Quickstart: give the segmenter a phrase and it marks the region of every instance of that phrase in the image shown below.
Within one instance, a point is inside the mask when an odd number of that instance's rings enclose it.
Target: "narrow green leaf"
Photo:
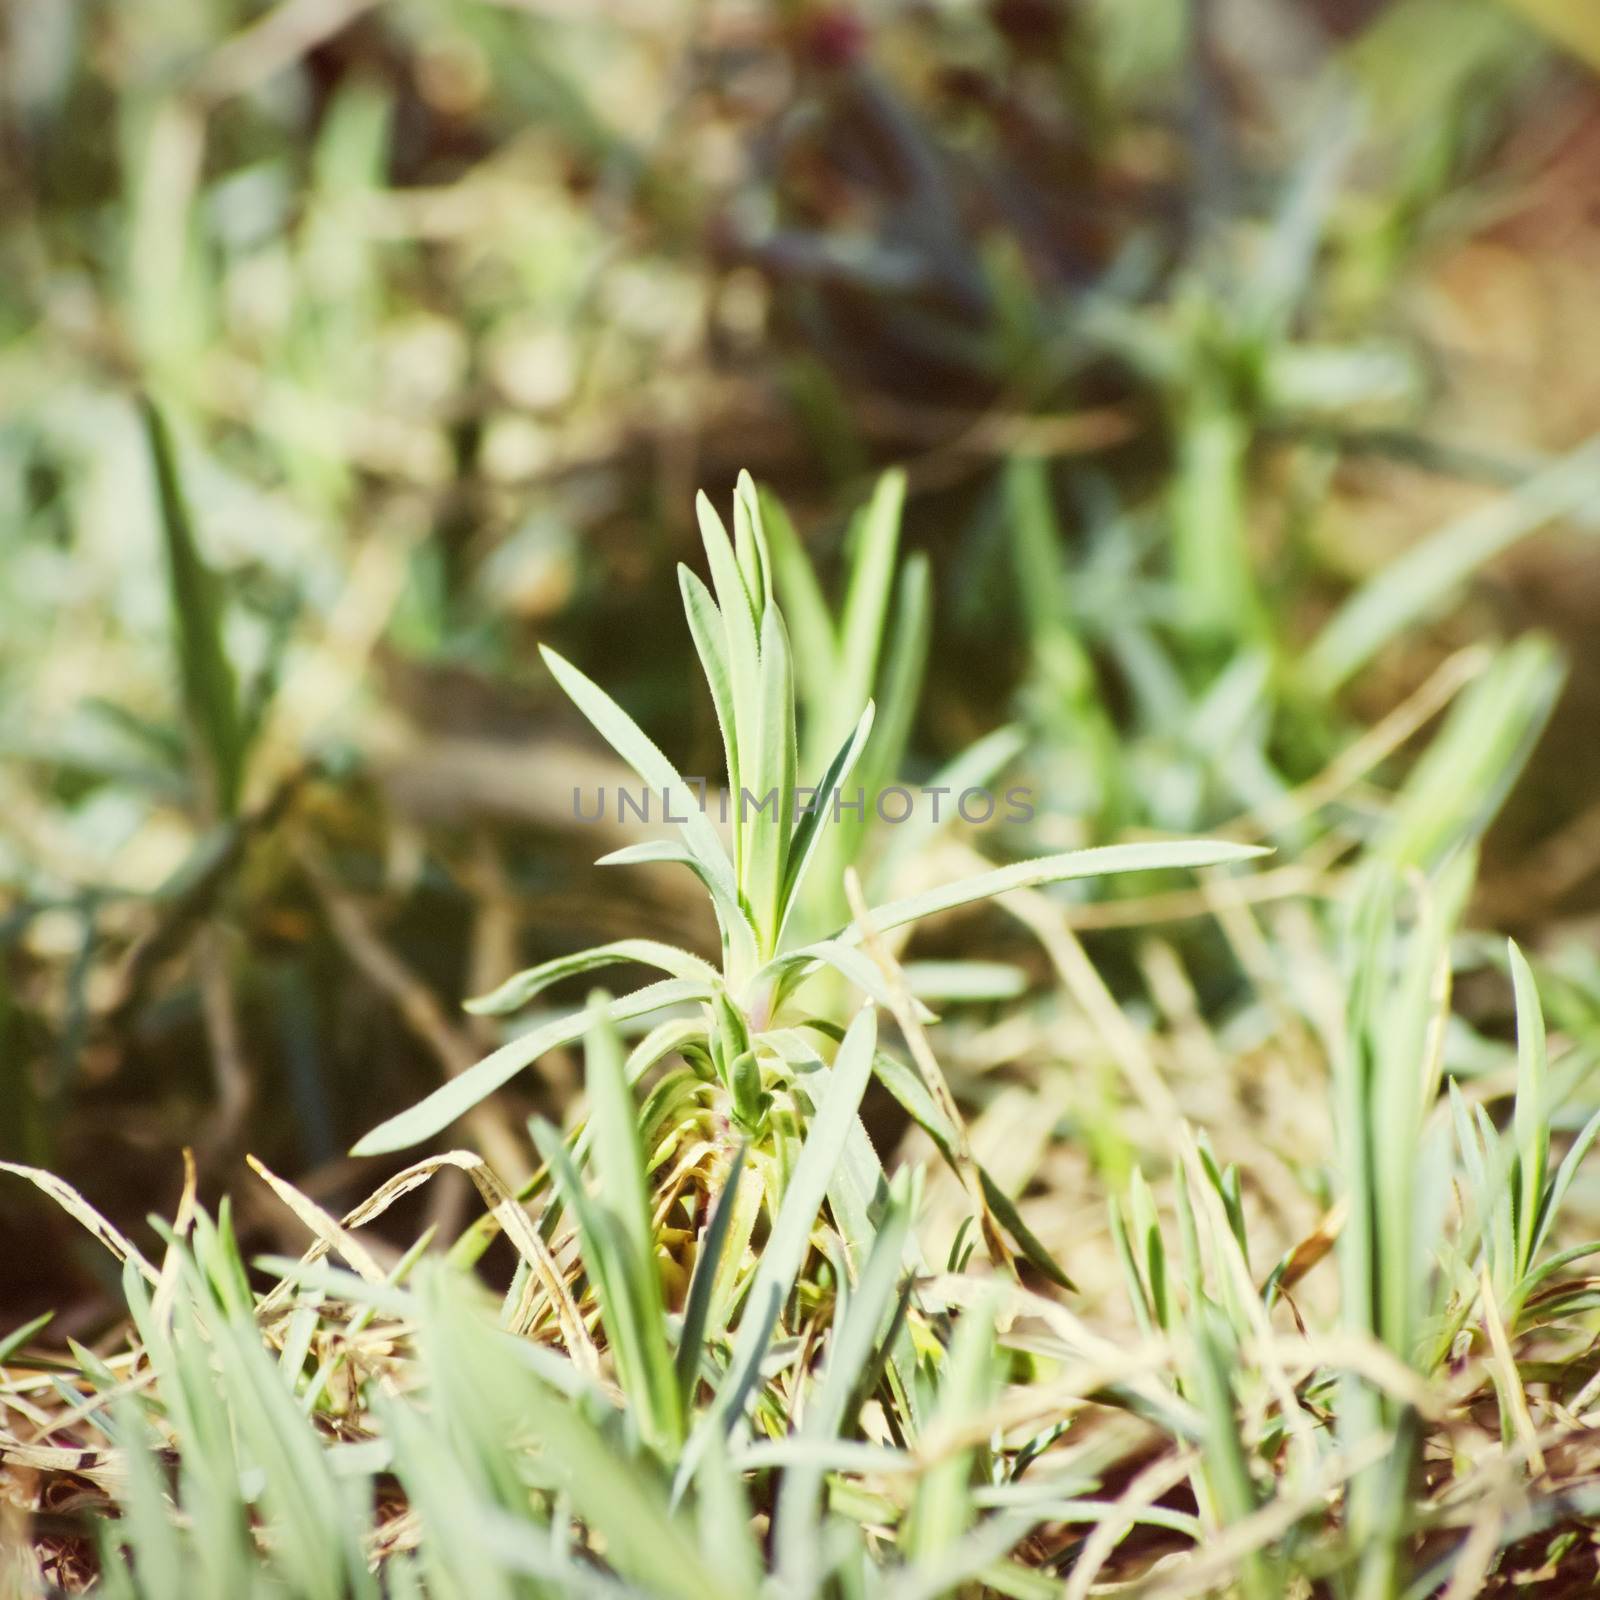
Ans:
[[[786,632],[777,607],[770,607],[763,616],[761,635],[760,741],[754,774],[757,806],[765,803],[769,796],[775,797],[776,815],[769,821],[765,814],[743,818],[747,831],[747,896],[763,952],[770,954],[776,945],[784,907],[785,870],[791,828],[795,827],[796,747],[792,669]],[[737,797],[742,812],[745,795]]]
[[[1517,1228],[1516,1201],[1512,1198],[1508,1187],[1513,1175],[1493,1122],[1482,1104],[1475,1103],[1470,1107],[1481,1148],[1486,1152],[1487,1191],[1492,1198],[1485,1215],[1485,1254],[1495,1272],[1500,1288],[1509,1287],[1515,1280],[1517,1264]]]
[[[0,1363],[4,1363],[8,1359],[51,1321],[55,1313],[51,1311],[47,1311],[24,1323],[0,1340]]]
[[[874,1059],[875,1076],[928,1135],[953,1171],[960,1171],[955,1132],[915,1068],[882,1051]],[[986,1205],[995,1221],[1004,1229],[1028,1261],[1045,1277],[1068,1291],[1077,1287],[1059,1266],[1020,1215],[1015,1204],[980,1163],[974,1162]]]
[[[861,952],[858,947],[839,940],[823,940],[776,959],[761,970],[754,981],[758,987],[765,979],[778,978],[786,979],[778,992],[785,993],[791,981],[803,976],[816,965],[824,965],[836,970],[885,1009],[891,1008],[894,997],[889,985],[877,963]],[[920,1021],[930,1022],[938,1020],[925,1004],[915,1001],[916,1013]]]
[[[140,1590],[145,1596],[178,1595],[184,1591],[184,1565],[177,1529],[167,1508],[165,1488],[152,1436],[134,1398],[122,1394],[113,1403],[113,1437],[126,1460],[127,1484],[120,1497],[121,1516],[117,1534],[124,1538],[136,1568]]]
[[[737,748],[741,756],[741,783],[751,782],[745,770],[755,759],[759,746],[759,701],[760,665],[758,641],[759,610],[757,598],[749,592],[724,526],[703,492],[697,497],[696,508],[717,602],[723,620],[727,669],[731,685]],[[744,887],[746,860],[742,854],[736,863],[739,886]],[[732,796],[737,810],[738,792]]]
[[[1591,439],[1499,499],[1467,513],[1413,546],[1360,587],[1325,626],[1302,657],[1301,670],[1307,683],[1321,694],[1333,693],[1402,630],[1428,616],[1485,563],[1516,542],[1555,520],[1600,502],[1600,439]]]
[[[771,608],[773,599],[773,581],[772,562],[763,521],[762,501],[748,470],[741,470],[737,477],[734,500],[735,550],[747,589],[763,620],[766,610]]]
[[[489,994],[466,1001],[464,1009],[475,1014],[498,1015],[517,1011],[554,983],[573,975],[610,965],[633,963],[657,968],[675,978],[696,980],[709,986],[718,982],[721,974],[708,962],[676,947],[648,939],[623,939],[556,958],[516,974]]]
[[[1123,1274],[1125,1292],[1142,1335],[1148,1339],[1153,1335],[1155,1328],[1152,1303],[1129,1237],[1121,1205],[1113,1193],[1107,1200],[1109,1230],[1118,1262]]]
[[[1511,1269],[1519,1278],[1531,1267],[1547,1173],[1549,1140],[1548,1067],[1545,1027],[1537,987],[1531,968],[1514,942],[1508,940],[1508,954],[1514,988],[1517,1030],[1518,1076],[1513,1118],[1513,1133],[1517,1158],[1517,1258]]]
[[[1217,380],[1209,363],[1201,362],[1197,380],[1178,387],[1174,421],[1176,458],[1168,495],[1173,580],[1181,621],[1197,635],[1233,644],[1243,643],[1260,633],[1264,618],[1246,534],[1248,523],[1244,493],[1252,428],[1226,384]]]
[[[1006,503],[1018,592],[1038,671],[1050,690],[1078,709],[1096,692],[1096,676],[1089,656],[1072,625],[1062,546],[1045,462],[1038,458],[1018,456],[1008,463],[1005,475]]]
[[[662,1322],[658,1279],[653,1291],[646,1278],[646,1265],[653,1274],[653,1261],[639,1257],[625,1223],[604,1199],[590,1196],[557,1131],[541,1119],[530,1125],[537,1148],[552,1174],[558,1192],[576,1220],[583,1263],[598,1296],[602,1322],[619,1381],[642,1440],[660,1457],[669,1458],[681,1438],[681,1414]]]
[[[814,570],[796,530],[780,502],[766,488],[761,490],[761,508],[773,559],[776,586],[793,640],[797,684],[806,713],[809,749],[823,732],[820,725],[834,704],[838,677],[838,648],[831,614]]]
[[[611,998],[598,992],[589,999],[585,1040],[585,1079],[595,1162],[605,1206],[617,1216],[640,1265],[651,1268],[659,1315],[659,1282],[653,1271],[654,1239],[644,1153],[639,1136],[637,1107],[625,1074],[622,1048],[608,1013]]]
[[[754,647],[759,611],[756,591],[751,590],[725,526],[708,497],[702,490],[696,497],[696,512],[718,605],[725,619],[742,615],[748,619],[750,643]]]
[[[1015,890],[1068,880],[1136,871],[1211,867],[1271,853],[1261,848],[1218,841],[1195,840],[1103,846],[1024,861],[876,907],[868,913],[874,929],[881,932],[966,904],[987,899]],[[841,942],[859,942],[861,930],[853,925],[836,935]]]
[[[714,829],[699,807],[696,795],[666,757],[621,707],[589,678],[548,646],[540,645],[541,655],[569,698],[647,786],[670,799],[673,816],[687,819],[680,826],[688,848],[707,873],[731,886],[733,880],[731,863]]]
[[[842,621],[839,688],[846,704],[863,703],[873,690],[888,605],[906,490],[906,475],[896,468],[882,475],[855,529],[856,543]]]
[[[938,1402],[930,1428],[959,1434],[988,1406],[993,1384],[995,1340],[995,1298],[991,1290],[962,1311],[939,1381]],[[931,1565],[965,1533],[974,1518],[971,1481],[975,1451],[970,1447],[945,1452],[926,1470],[918,1484],[909,1519],[907,1553],[918,1566]]]
[[[1447,1092],[1458,1150],[1466,1173],[1477,1226],[1484,1235],[1492,1259],[1493,1252],[1489,1228],[1492,1210],[1499,1197],[1498,1182],[1491,1182],[1487,1162],[1488,1156],[1476,1124],[1456,1081],[1453,1077],[1448,1081]],[[1491,1268],[1496,1266],[1491,1258]]]
[[[226,818],[236,813],[242,784],[245,751],[236,678],[224,642],[225,607],[220,584],[202,557],[180,482],[170,434],[159,409],[146,398],[140,406],[156,482],[185,712],[212,782],[217,813]]]
[[[1164,1331],[1172,1331],[1175,1310],[1168,1286],[1170,1280],[1166,1247],[1154,1198],[1141,1168],[1135,1166],[1130,1176],[1129,1191],[1129,1207],[1136,1254],[1142,1254],[1142,1267],[1150,1295],[1150,1304],[1158,1326]]]
[[[807,1442],[835,1441],[850,1418],[847,1410],[892,1316],[910,1230],[909,1208],[903,1192],[893,1197],[859,1278],[834,1326],[823,1383],[809,1398],[799,1434]],[[783,1473],[778,1500],[775,1540],[780,1581],[789,1593],[814,1594],[821,1543],[818,1513],[824,1472],[821,1466],[792,1464]]]
[[[799,818],[789,846],[779,927],[779,938],[786,926],[806,874],[829,827],[836,826],[832,816],[835,796],[858,762],[871,735],[875,713],[874,703],[869,700],[853,730],[834,755],[816,788],[810,805]]]
[[[1526,1278],[1519,1287],[1520,1298],[1525,1302],[1536,1291],[1567,1267],[1580,1260],[1589,1258],[1600,1253],[1600,1240],[1590,1240],[1557,1253],[1544,1262]]]
[[[514,1039],[407,1110],[387,1120],[359,1140],[350,1153],[361,1156],[385,1154],[404,1149],[433,1137],[541,1056],[583,1037],[588,1017],[581,1012],[544,1025]],[[612,1022],[635,1020],[672,1005],[709,1000],[708,985],[689,979],[668,979],[645,987],[610,1003],[606,1014]]]
[[[669,840],[648,840],[624,847],[599,858],[595,864],[604,866],[663,864],[682,864],[695,873],[711,896],[723,939],[725,959],[731,973],[745,974],[753,971],[758,960],[755,933],[729,882],[724,878],[713,876],[692,852]]]
[[[882,708],[876,734],[867,759],[868,787],[874,789],[898,776],[920,698],[931,640],[932,600],[931,568],[926,556],[919,550],[906,561],[898,580],[888,638],[888,654],[877,679],[876,696]]]
[[[683,1521],[671,1515],[654,1481],[636,1465],[619,1459],[618,1454],[580,1410],[555,1393],[534,1392],[527,1401],[546,1459],[582,1517],[603,1536],[609,1561],[621,1572],[654,1593],[676,1600],[741,1600],[713,1563],[704,1560]]]
[[[1239,1358],[1221,1316],[1209,1306],[1196,1307],[1196,1328],[1193,1348],[1196,1396],[1205,1424],[1203,1451],[1205,1476],[1224,1526],[1241,1523],[1257,1509],[1258,1498],[1240,1433],[1230,1373],[1238,1366]],[[1264,1553],[1254,1549],[1240,1559],[1241,1588],[1247,1600],[1274,1600],[1284,1592]]]
[[[874,1058],[874,1074],[907,1113],[929,1136],[948,1165],[957,1170],[957,1133],[946,1118],[920,1074],[915,1067],[882,1050]]]
[[[1541,1203],[1536,1246],[1543,1243],[1560,1212],[1561,1206],[1581,1164],[1600,1135],[1600,1111],[1597,1111],[1585,1125],[1561,1164]]]
[[[685,1305],[676,1363],[681,1398],[685,1413],[691,1408],[701,1372],[702,1348],[708,1336],[714,1289],[725,1253],[746,1155],[746,1145],[741,1143],[735,1154],[700,1248]]]
[[[1444,723],[1408,774],[1390,809],[1373,851],[1402,867],[1415,866],[1429,872],[1483,835],[1522,769],[1553,709],[1565,673],[1560,657],[1548,639],[1530,634],[1501,650],[1489,668],[1456,700]]]
[[[742,753],[739,746],[735,691],[729,667],[724,619],[705,585],[689,568],[679,565],[679,583],[690,631],[710,690],[724,748],[727,790],[736,799],[741,789]],[[735,863],[742,860],[742,832],[740,809],[735,806],[732,817]]]
[[[1077,1286],[1054,1260],[1042,1243],[1026,1224],[1016,1206],[982,1165],[978,1163],[977,1171],[985,1199],[995,1218],[1034,1268],[1056,1285],[1070,1292]]]
[[[243,1454],[263,1475],[262,1499],[273,1534],[272,1548],[292,1591],[313,1600],[344,1600],[357,1571],[364,1575],[358,1592],[372,1593],[375,1587],[367,1577],[355,1524],[341,1516],[343,1504],[317,1436],[306,1424],[282,1375],[261,1344],[251,1308],[222,1319],[208,1319],[209,1342],[228,1403],[226,1408]]]
[[[716,1434],[709,1437],[697,1477],[697,1516],[701,1549],[706,1560],[727,1576],[731,1589],[741,1596],[752,1597],[763,1591],[764,1555],[752,1524],[751,1511],[740,1475],[729,1460],[724,1439]]]

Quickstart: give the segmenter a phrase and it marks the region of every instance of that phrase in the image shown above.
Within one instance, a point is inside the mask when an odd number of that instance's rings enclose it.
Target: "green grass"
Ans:
[[[1591,1120],[1552,1170],[1553,1120],[1595,1059],[1580,1042],[1552,1059],[1533,967],[1512,947],[1517,1046],[1505,1127],[1468,1069],[1451,1015],[1451,945],[1492,805],[1438,791],[1424,758],[1352,864],[1323,868],[1313,909],[1268,905],[1282,943],[1199,1027],[1240,1031],[1326,1085],[1327,1143],[1307,1143],[1308,1180],[1331,1209],[1308,1243],[1262,1214],[1250,1164],[1219,1157],[1184,1107],[1205,1085],[1178,1046],[1197,1024],[1142,1010],[1087,1013],[1139,1092],[1166,1105],[1109,1216],[1120,1298],[1067,1217],[1017,1198],[1030,1179],[987,1134],[994,1088],[938,1059],[972,1050],[974,1025],[937,1019],[909,990],[893,934],[990,899],[1062,918],[1083,903],[1040,898],[1041,888],[1117,873],[1203,869],[1202,896],[1228,930],[1258,848],[1206,840],[1118,844],[996,866],[868,908],[850,876],[851,920],[820,939],[790,934],[829,814],[769,807],[722,834],[658,746],[595,682],[547,651],[557,681],[645,785],[672,792],[680,839],[626,854],[690,870],[710,897],[722,938],[718,963],[643,937],[616,941],[521,972],[474,1006],[485,1015],[516,1014],[561,980],[623,964],[657,969],[655,982],[528,1029],[362,1139],[357,1153],[383,1155],[430,1140],[549,1050],[582,1040],[585,1096],[565,1128],[533,1122],[540,1168],[517,1197],[472,1156],[422,1157],[341,1222],[260,1168],[314,1239],[301,1261],[241,1259],[229,1219],[187,1202],[151,1262],[59,1180],[15,1164],[119,1256],[130,1322],[123,1342],[37,1364],[7,1341],[8,1464],[75,1473],[110,1516],[92,1515],[100,1593],[218,1595],[826,1594],[1087,1593],[1115,1572],[1150,1594],[1325,1592],[1375,1600],[1431,1593],[1456,1551],[1465,1566],[1566,1517],[1543,1453],[1589,1369],[1561,1358],[1586,1343],[1594,1290],[1571,1269],[1600,1244],[1565,1245],[1564,1209],[1600,1119]],[[713,594],[684,570],[684,603],[723,735],[730,785],[792,797],[798,780],[797,692],[761,496],[741,481],[733,537],[701,501]],[[382,1266],[358,1233],[402,1193],[451,1166],[466,1167],[489,1205],[488,1220]],[[884,1162],[860,1121],[873,1082],[900,1107],[935,1159]],[[848,711],[822,794],[849,780],[872,736],[871,702]],[[468,1268],[502,1229],[519,1257],[497,1308]],[[1001,1003],[1033,1038],[1050,1038],[1055,998],[1038,989]],[[1082,1130],[1090,1148],[1112,1149],[1104,1103]],[[1013,1087],[1053,1123],[1047,1079]],[[946,1257],[933,1224],[939,1210],[960,1219]],[[890,633],[849,678],[862,695]],[[1505,1482],[1520,1482],[1527,1510],[1501,1512]],[[1514,695],[1505,714],[1509,740],[1531,713]],[[1095,1274],[1085,1319],[1071,1276]],[[871,583],[887,593],[893,563],[880,554]],[[1466,1527],[1495,1529],[1481,1557]]]
[[[347,1600],[557,1595],[912,1600],[942,1595],[1369,1600],[1588,1592],[1594,1573],[1600,965],[1517,901],[1507,944],[1475,898],[1479,862],[1516,854],[1487,837],[1551,719],[1567,666],[1552,639],[1486,624],[1479,578],[1514,545],[1591,517],[1600,492],[1593,441],[1551,455],[1434,440],[1408,297],[1499,191],[1478,162],[1556,80],[1496,0],[1402,0],[1327,52],[1316,115],[1275,83],[1195,81],[1196,7],[869,8],[859,41],[828,7],[695,19],[647,5],[556,18],[477,2],[372,8],[324,39],[306,8],[83,11],[40,35],[0,119],[23,176],[0,276],[0,377],[20,401],[0,427],[0,742],[21,760],[0,776],[0,1184],[71,1219],[101,1299],[0,1321],[0,1594]],[[556,703],[682,822],[590,862],[537,806],[523,832],[485,819],[517,785],[565,788]],[[1374,450],[1490,481],[1496,492],[1365,574],[1334,570],[1346,463]],[[896,784],[1025,786],[1046,801],[1028,824],[831,817],[829,795]],[[441,761],[457,811],[415,817],[389,765],[408,739]],[[177,1208],[130,1239],[169,1146],[198,1144]],[[540,751],[483,805],[469,756],[520,749],[528,728]],[[717,748],[730,821],[686,779]],[[685,465],[731,492],[731,520],[685,490]]]

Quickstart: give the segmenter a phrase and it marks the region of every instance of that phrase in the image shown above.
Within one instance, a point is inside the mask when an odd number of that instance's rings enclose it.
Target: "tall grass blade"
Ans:
[[[185,712],[212,787],[212,799],[219,817],[232,817],[237,811],[243,779],[245,747],[238,688],[224,640],[225,606],[220,583],[202,556],[181,485],[169,428],[155,404],[144,398],[141,412],[155,477],[172,603],[172,617]]]
[[[872,693],[883,639],[906,491],[906,475],[897,468],[882,475],[854,530],[856,540],[842,621],[838,691],[846,707],[864,703]]]

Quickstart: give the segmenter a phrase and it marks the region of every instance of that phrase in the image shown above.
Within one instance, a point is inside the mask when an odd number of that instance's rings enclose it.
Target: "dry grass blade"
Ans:
[[[173,1243],[166,1252],[152,1303],[152,1317],[156,1327],[169,1327],[172,1309],[178,1290],[181,1267],[181,1253]],[[195,1217],[198,1186],[198,1174],[193,1152],[187,1147],[183,1151],[184,1171],[183,1185],[172,1223],[172,1232],[175,1240],[186,1238]]]
[[[0,1172],[8,1172],[27,1180],[49,1197],[121,1261],[131,1262],[151,1285],[159,1283],[159,1274],[137,1247],[81,1196],[77,1190],[52,1174],[37,1168],[0,1160]]]
[[[1483,1309],[1485,1326],[1493,1355],[1492,1369],[1503,1404],[1510,1415],[1514,1432],[1526,1455],[1530,1471],[1535,1475],[1543,1475],[1545,1462],[1520,1375],[1486,1266],[1480,1276],[1480,1303]]]
[[[997,903],[1038,938],[1069,995],[1082,1008],[1135,1093],[1157,1124],[1175,1131],[1182,1112],[1145,1045],[1088,958],[1058,905],[1036,889],[1006,893]]]
[[[337,1251],[366,1282],[377,1284],[387,1281],[384,1270],[368,1250],[319,1205],[293,1186],[272,1172],[253,1155],[246,1155],[247,1163],[327,1250]]]
[[[49,1474],[67,1474],[85,1479],[109,1493],[117,1494],[126,1486],[127,1469],[118,1452],[111,1449],[91,1450],[24,1443],[0,1433],[0,1463],[8,1463]]]
[[[1084,1543],[1062,1592],[1062,1600],[1086,1600],[1102,1570],[1120,1543],[1136,1526],[1139,1514],[1187,1480],[1198,1464],[1193,1452],[1181,1452],[1152,1462],[1137,1474],[1117,1499],[1113,1513],[1097,1522]]]
[[[1493,651],[1474,644],[1447,657],[1418,688],[1341,751],[1322,772],[1265,807],[1235,819],[1218,830],[1223,836],[1251,841],[1269,837],[1315,814],[1354,786],[1417,733],[1471,683],[1482,676],[1492,662]]]
[[[1358,1451],[1331,1454],[1322,1460],[1315,1484],[1298,1495],[1281,1495],[1247,1517],[1207,1540],[1203,1548],[1177,1571],[1160,1573],[1130,1587],[1124,1592],[1143,1600],[1182,1600],[1209,1592],[1236,1572],[1245,1557],[1268,1546],[1309,1515],[1325,1508],[1338,1489],[1359,1473],[1383,1460],[1392,1446],[1391,1440],[1373,1439]]]
[[[569,1353],[582,1369],[593,1374],[599,1370],[598,1352],[566,1284],[565,1277],[522,1204],[480,1157],[468,1151],[452,1151],[420,1160],[395,1175],[336,1224],[339,1235],[375,1219],[396,1202],[447,1168],[463,1171],[472,1182],[489,1209],[547,1295]],[[262,1303],[259,1311],[263,1317],[282,1308],[293,1291],[288,1279],[278,1283]],[[336,1245],[319,1231],[318,1240],[302,1255],[301,1264],[308,1267],[324,1259]]]

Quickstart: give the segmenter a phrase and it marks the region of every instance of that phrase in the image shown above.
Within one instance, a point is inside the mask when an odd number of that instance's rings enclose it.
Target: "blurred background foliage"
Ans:
[[[1591,360],[1600,269],[1596,41],[1582,6],[1488,0],[892,0],[846,5],[670,0],[278,0],[13,0],[4,13],[0,299],[0,1156],[56,1168],[129,1228],[176,1197],[186,1145],[214,1191],[250,1150],[337,1210],[374,1181],[341,1154],[356,1135],[473,1060],[494,1037],[457,1007],[519,966],[624,932],[711,946],[710,919],[654,876],[591,872],[618,830],[572,825],[572,789],[616,776],[536,664],[541,639],[597,674],[688,772],[715,772],[716,725],[694,682],[671,566],[695,558],[694,490],[723,505],[745,467],[788,508],[826,608],[841,591],[878,471],[906,468],[900,604],[925,608],[925,688],[899,766],[917,780],[1004,724],[1041,806],[1026,839],[972,829],[991,856],[1267,817],[1257,830],[1296,853],[1388,838],[1395,858],[1426,865],[1480,829],[1531,760],[1486,849],[1483,915],[1547,948],[1595,926],[1600,582],[1600,366]],[[47,1208],[8,1190],[0,1206],[9,1311],[93,1299],[94,1257]],[[1385,746],[1330,819],[1276,806],[1394,709],[1455,702],[1428,768]],[[573,1080],[549,1063],[513,1107],[559,1111]],[[524,1144],[491,1121],[477,1142],[514,1178]],[[1086,935],[1114,987],[1128,958],[1110,926]],[[802,697],[821,720],[830,687],[801,657]],[[1567,1019],[1600,1015],[1580,982]]]

